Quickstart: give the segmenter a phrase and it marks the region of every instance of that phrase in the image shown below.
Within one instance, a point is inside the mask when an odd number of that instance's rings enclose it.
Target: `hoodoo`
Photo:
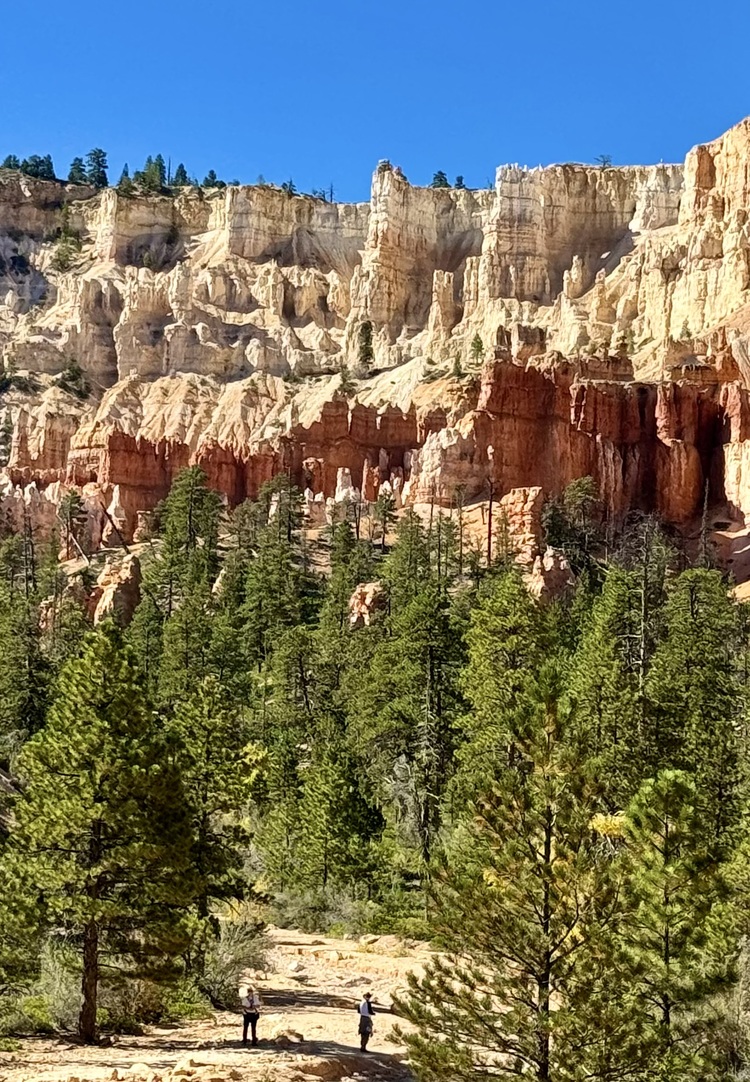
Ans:
[[[1,414],[5,515],[52,521],[66,490],[80,488],[92,519],[92,536],[106,531],[105,506],[127,539],[185,465],[198,463],[231,504],[256,495],[262,482],[285,470],[313,501],[356,491],[371,502],[386,480],[405,502],[452,501],[459,485],[466,500],[530,485],[556,495],[573,479],[590,474],[614,517],[640,507],[681,525],[701,512],[705,499],[724,516],[741,521],[750,510],[750,234],[750,119],[713,142],[692,149],[683,166],[498,168],[494,190],[415,188],[387,161],[374,171],[370,204],[338,204],[268,186],[174,189],[172,195],[66,185],[0,170],[0,338],[5,370]]]

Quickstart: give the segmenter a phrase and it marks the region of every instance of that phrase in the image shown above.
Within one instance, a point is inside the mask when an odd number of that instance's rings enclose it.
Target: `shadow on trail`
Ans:
[[[268,989],[263,989],[263,1003],[266,1010],[275,1008],[306,1009],[318,1007],[329,1007],[351,1012],[355,1015],[357,1005],[360,997],[321,993],[300,986],[299,990],[288,990],[276,991]],[[373,1005],[377,1015],[390,1015],[394,1013],[391,1008],[379,1005],[375,1001]]]

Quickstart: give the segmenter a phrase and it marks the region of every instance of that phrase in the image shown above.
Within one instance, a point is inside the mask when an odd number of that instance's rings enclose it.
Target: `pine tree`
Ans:
[[[642,626],[643,610],[639,579],[636,573],[613,567],[608,572],[601,595],[595,602],[574,658],[571,676],[571,693],[576,701],[575,724],[582,756],[587,758],[591,775],[601,794],[605,809],[611,811],[624,808],[656,764],[649,758],[643,745],[643,726],[645,706],[640,668],[644,660],[640,647],[643,635],[649,633]]]
[[[88,182],[97,188],[104,188],[108,186],[107,167],[108,169],[106,152],[100,148],[94,148],[87,153],[86,160],[86,171]]]
[[[437,171],[434,175],[431,184],[431,188],[449,188],[450,184],[444,171]]]
[[[89,182],[87,173],[83,158],[79,157],[75,157],[71,164],[68,176],[68,183],[80,185],[84,185]]]
[[[4,642],[0,657],[0,763],[8,764],[25,740],[43,726],[52,674],[49,662],[42,652],[38,609],[34,595],[29,595],[13,581],[9,587],[5,584],[0,585],[0,641]]]
[[[553,1082],[574,1077],[575,1060],[567,1039],[570,992],[586,963],[585,947],[592,933],[612,917],[614,899],[600,878],[590,822],[593,806],[566,739],[566,707],[561,698],[562,675],[553,663],[544,663],[537,671],[535,683],[512,726],[517,733],[515,762],[499,776],[491,794],[482,802],[463,845],[457,851],[438,891],[438,926],[449,953],[428,963],[424,977],[409,977],[409,993],[395,1002],[396,1010],[416,1026],[416,1033],[404,1037],[417,1077],[425,1082],[446,1078],[472,1080],[506,1074]]]
[[[184,187],[189,185],[190,181],[185,167],[183,163],[179,163],[175,171],[174,177],[172,180],[172,187]]]
[[[72,488],[62,499],[58,514],[63,526],[65,550],[65,559],[73,559],[78,557],[81,551],[79,539],[87,522],[88,514],[85,506],[78,491]]]
[[[388,621],[388,635],[375,647],[351,724],[359,753],[368,763],[385,815],[397,828],[406,847],[416,852],[420,872],[428,874],[439,830],[441,802],[450,779],[456,734],[454,728],[460,702],[457,682],[462,653],[461,639],[451,621],[448,603],[433,582],[416,586],[411,599],[400,602]]]
[[[478,364],[482,359],[484,355],[484,345],[479,334],[477,332],[472,340],[470,347],[471,360]]]
[[[159,189],[165,188],[167,184],[167,170],[165,160],[161,154],[157,154],[153,162],[153,169],[155,178],[158,180],[158,185]]]
[[[495,777],[513,763],[516,754],[517,724],[528,708],[528,699],[538,665],[553,644],[547,641],[540,608],[530,596],[518,572],[513,570],[490,579],[471,615],[467,636],[468,662],[461,678],[464,690],[472,708],[463,721],[466,739],[457,752],[458,774],[454,787],[459,805],[486,791]]]
[[[303,793],[299,808],[299,821],[302,827],[300,839],[298,871],[299,881],[307,887],[324,889],[332,885],[345,885],[357,889],[371,880],[374,864],[374,844],[382,831],[382,819],[374,807],[366,800],[359,787],[356,765],[342,741],[332,735],[329,739],[322,740],[320,749],[301,774]]]
[[[212,594],[205,582],[196,582],[186,591],[163,626],[158,688],[158,701],[165,707],[170,707],[190,696],[211,672],[210,654],[213,629],[214,611]]]
[[[201,930],[192,954],[194,969],[201,973],[207,939],[217,926],[211,922],[214,902],[242,898],[246,892],[242,864],[248,836],[241,822],[249,799],[252,771],[245,754],[249,734],[241,710],[232,703],[215,677],[207,676],[189,698],[180,704],[166,727],[166,737],[174,742],[176,763],[192,830],[192,860],[198,879],[195,894],[195,904]]]
[[[738,626],[735,606],[729,598],[721,575],[716,571],[688,570],[679,576],[668,597],[665,608],[665,632],[655,652],[645,687],[651,708],[644,752],[658,769],[672,767],[694,773],[698,791],[697,798],[705,816],[705,826],[720,851],[731,845],[740,812],[740,775],[738,741],[743,694],[735,675],[735,657],[738,645]]]
[[[190,864],[191,837],[178,774],[171,765],[157,725],[142,698],[138,669],[113,624],[104,623],[89,637],[82,656],[65,667],[46,726],[24,749],[19,766],[25,789],[16,807],[10,867],[37,891],[47,923],[63,931],[80,953],[82,998],[78,1032],[86,1043],[95,1040],[98,985],[105,959],[141,972],[158,972],[187,947],[188,937],[182,918],[195,890]]]
[[[123,195],[127,197],[133,194],[135,190],[135,185],[133,181],[130,177],[129,169],[127,163],[124,166],[119,180],[117,186],[118,191]]]
[[[626,846],[623,856],[622,892],[624,911],[618,930],[631,990],[631,1006],[639,1015],[641,1064],[650,1068],[648,1076],[668,1082],[677,1078],[701,1080],[723,1077],[713,1071],[711,998],[731,982],[737,951],[727,899],[727,887],[721,866],[712,853],[711,838],[706,836],[699,788],[685,772],[667,770],[643,784],[628,810],[626,821]]]
[[[19,170],[21,165],[19,158],[15,155],[11,154],[6,156],[0,164],[0,168],[6,169]]]
[[[50,155],[41,156],[37,155],[31,155],[28,159],[24,159],[20,164],[20,170],[27,175],[40,179],[51,180],[56,180],[52,159]]]
[[[372,343],[373,339],[373,329],[372,324],[368,319],[360,324],[358,335],[358,358],[361,365],[366,367],[374,360],[374,352]]]

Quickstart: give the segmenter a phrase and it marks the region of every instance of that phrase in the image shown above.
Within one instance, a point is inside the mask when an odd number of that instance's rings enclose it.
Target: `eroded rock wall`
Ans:
[[[27,505],[24,486],[34,485],[36,505],[73,484],[83,488],[132,535],[139,516],[162,498],[179,468],[197,461],[232,504],[252,495],[278,470],[291,470],[300,485],[324,501],[352,492],[373,500],[382,484],[390,485],[399,502],[480,497],[492,485],[497,497],[518,488],[558,492],[576,476],[593,475],[613,515],[641,506],[682,524],[701,510],[707,482],[711,499],[739,517],[750,513],[747,390],[750,385],[750,120],[690,152],[684,165],[606,168],[567,164],[535,169],[502,166],[490,191],[412,187],[397,168],[380,163],[368,204],[338,204],[265,186],[130,195],[37,181],[0,171],[0,345],[7,374],[0,400],[1,450],[14,514]],[[75,360],[89,389],[76,396],[67,380]],[[372,355],[361,344],[369,324]]]

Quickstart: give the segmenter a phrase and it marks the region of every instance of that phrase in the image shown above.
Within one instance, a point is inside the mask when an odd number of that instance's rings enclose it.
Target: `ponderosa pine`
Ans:
[[[15,875],[34,890],[47,925],[62,931],[79,952],[82,1000],[78,1032],[86,1043],[96,1039],[98,986],[103,965],[114,964],[147,973],[165,969],[190,943],[184,919],[197,887],[191,861],[192,838],[178,770],[172,765],[158,722],[143,699],[138,669],[116,626],[106,622],[89,635],[82,656],[65,666],[45,727],[25,746],[18,764],[24,792],[15,807],[15,824],[6,865],[6,878]]]

